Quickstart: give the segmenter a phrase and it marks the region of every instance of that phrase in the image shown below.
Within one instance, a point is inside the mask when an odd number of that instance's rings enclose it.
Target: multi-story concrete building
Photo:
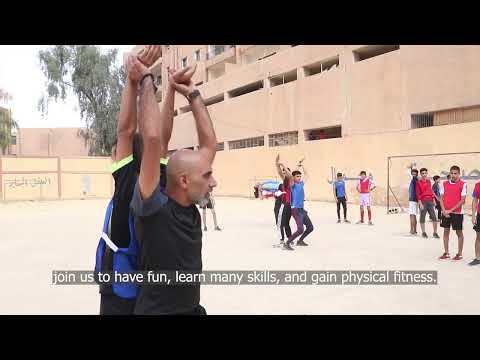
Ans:
[[[480,117],[480,46],[343,45],[165,45],[162,57],[152,68],[157,77],[158,92],[157,97],[160,105],[167,86],[167,66],[179,68],[197,63],[197,70],[193,79],[200,89],[214,123],[218,140],[218,150],[214,170],[219,183],[217,194],[247,196],[251,194],[252,182],[263,178],[273,178],[275,174],[274,159],[279,152],[285,162],[293,167],[300,157],[306,156],[305,165],[310,172],[310,180],[306,189],[309,199],[332,200],[332,189],[326,179],[331,179],[332,171],[341,171],[352,177],[356,177],[361,169],[371,173],[378,185],[375,202],[384,203],[387,192],[387,156],[479,151]],[[198,142],[191,110],[183,96],[176,95],[174,128],[169,150],[198,146]],[[446,165],[432,158],[425,159],[423,164],[430,166],[431,174],[445,170]],[[388,174],[398,178],[398,191],[403,191],[403,174]],[[465,160],[462,168],[480,168],[473,160]],[[354,198],[354,181],[348,184]]]

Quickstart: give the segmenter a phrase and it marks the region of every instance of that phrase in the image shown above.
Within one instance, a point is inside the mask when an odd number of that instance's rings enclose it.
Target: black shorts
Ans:
[[[100,315],[133,315],[136,299],[127,299],[121,298],[113,294],[101,294],[100,311]]]
[[[450,227],[454,230],[463,230],[463,221],[464,215],[462,214],[450,213],[449,217],[442,216],[441,222],[440,226],[444,228],[450,228]]]
[[[473,228],[477,233],[480,233],[480,214],[477,214],[477,218],[475,219],[477,219],[476,224]]]

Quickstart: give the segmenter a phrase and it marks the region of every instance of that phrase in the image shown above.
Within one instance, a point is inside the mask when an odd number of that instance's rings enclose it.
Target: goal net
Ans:
[[[471,214],[471,209],[472,193],[475,185],[480,179],[480,152],[462,152],[458,153],[428,154],[411,155],[391,156],[387,158],[387,213],[404,212],[408,207],[408,191],[411,178],[411,169],[414,168],[418,170],[422,168],[427,168],[429,178],[433,184],[433,176],[438,175],[442,183],[446,180],[451,166],[456,165],[460,167],[461,179],[467,183],[467,196],[464,208],[465,214]]]

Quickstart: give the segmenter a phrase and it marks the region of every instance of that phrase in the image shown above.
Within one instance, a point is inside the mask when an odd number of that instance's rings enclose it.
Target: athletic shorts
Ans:
[[[463,230],[463,223],[464,215],[462,214],[450,213],[450,217],[442,216],[442,217],[440,226],[444,228],[450,228],[450,227],[454,230]]]
[[[417,215],[418,213],[418,203],[413,201],[409,201],[409,209],[408,211],[409,215]]]
[[[432,221],[437,222],[436,213],[435,215],[434,205],[432,201],[422,201],[424,209],[420,211],[420,221],[421,225],[423,223],[424,225],[425,221],[426,213],[428,212]]]
[[[360,193],[360,206],[369,206],[371,205],[370,198],[370,193]]]
[[[476,220],[477,218],[476,225],[472,228],[478,233],[480,233],[480,214],[477,214]]]

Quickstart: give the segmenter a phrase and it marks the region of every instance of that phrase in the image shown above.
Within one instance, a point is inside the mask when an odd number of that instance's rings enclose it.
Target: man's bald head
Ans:
[[[189,149],[183,149],[177,151],[170,157],[168,161],[167,172],[167,183],[175,183],[175,179],[182,175],[187,175],[191,174],[193,170],[197,167],[200,160],[200,153]]]
[[[188,149],[182,149],[174,153],[169,159],[167,167],[167,192],[185,195],[191,203],[200,203],[208,198],[210,192],[215,185],[216,187],[216,182],[213,178],[211,165],[207,158],[203,155],[201,151],[195,151]]]

